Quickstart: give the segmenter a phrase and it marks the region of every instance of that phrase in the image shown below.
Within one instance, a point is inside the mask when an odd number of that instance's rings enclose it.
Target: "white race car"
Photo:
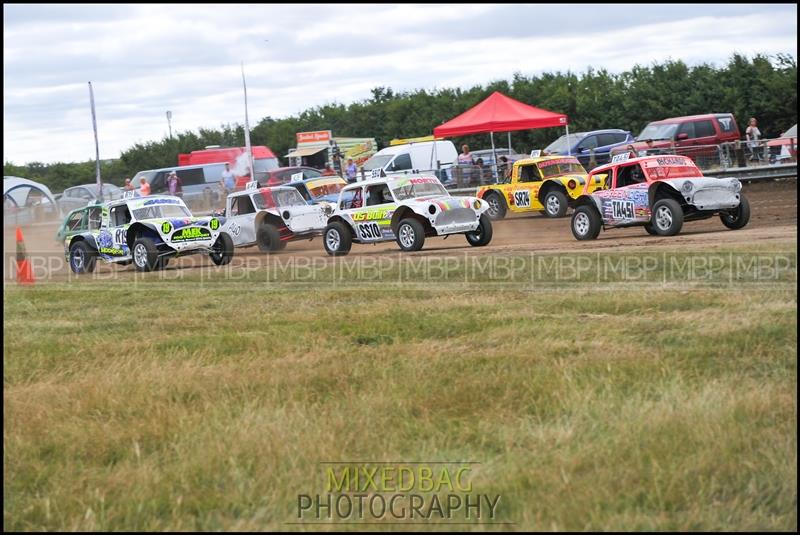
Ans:
[[[286,186],[257,188],[254,182],[248,184],[248,189],[230,194],[227,198],[226,209],[226,222],[223,229],[232,236],[235,247],[245,247],[256,245],[264,252],[282,250],[289,241],[308,239],[321,235],[326,227],[328,216],[332,211],[332,206],[328,203],[308,205],[296,188]]]
[[[231,261],[234,247],[230,236],[221,229],[223,221],[215,217],[193,217],[181,198],[160,195],[156,196],[137,197],[111,201],[101,206],[99,222],[89,226],[90,230],[72,235],[65,239],[65,254],[73,272],[80,274],[93,272],[97,258],[110,263],[126,265],[132,262],[139,271],[150,271],[164,268],[172,257],[201,253],[208,254],[216,265],[225,265]]]
[[[328,219],[324,235],[324,246],[328,254],[334,256],[347,255],[353,242],[364,244],[395,240],[403,251],[418,251],[423,247],[426,237],[465,234],[468,243],[473,246],[483,246],[488,244],[492,237],[491,221],[486,213],[489,207],[486,201],[473,197],[454,197],[449,194],[436,177],[429,176],[400,176],[374,179],[350,185],[341,190],[336,208]]]

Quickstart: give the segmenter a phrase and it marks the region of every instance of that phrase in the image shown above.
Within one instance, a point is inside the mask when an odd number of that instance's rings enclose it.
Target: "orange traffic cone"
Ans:
[[[35,281],[30,264],[26,257],[26,253],[21,228],[17,226],[16,231],[16,251],[17,273],[17,282],[21,284],[34,284]]]

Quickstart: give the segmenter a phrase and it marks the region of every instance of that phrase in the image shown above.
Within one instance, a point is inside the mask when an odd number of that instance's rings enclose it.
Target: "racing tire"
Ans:
[[[650,224],[658,235],[665,236],[673,236],[679,233],[682,227],[684,216],[683,210],[678,202],[671,198],[663,198],[656,201],[653,206]]]
[[[484,197],[484,199],[489,205],[489,209],[487,213],[490,219],[495,220],[503,219],[506,215],[507,211],[506,203],[503,197],[498,192],[491,192]]]
[[[487,214],[485,213],[480,216],[478,228],[474,231],[465,233],[467,242],[474,247],[486,246],[491,241],[493,232],[491,221]]]
[[[750,209],[749,202],[744,195],[740,195],[740,203],[736,209],[726,212],[720,213],[720,218],[723,224],[728,228],[732,230],[737,230],[746,226],[750,218]]]
[[[644,227],[647,233],[651,235],[657,235],[657,233],[654,227],[649,223],[648,223],[644,225]]]
[[[323,242],[326,252],[331,256],[344,256],[349,253],[352,245],[352,234],[350,227],[340,221],[335,221],[327,225],[323,235]]]
[[[425,230],[423,224],[415,218],[407,218],[400,221],[397,227],[396,240],[401,249],[406,252],[410,252],[419,251],[423,247],[425,240]]]
[[[268,223],[264,223],[259,226],[256,237],[256,242],[258,247],[261,252],[271,252],[280,250],[285,248],[285,242],[280,241],[280,233],[277,227]]]
[[[152,239],[145,237],[139,237],[134,241],[132,253],[134,265],[137,271],[149,272],[159,268],[159,251]]]
[[[226,232],[221,232],[216,241],[212,247],[214,251],[208,254],[212,261],[217,266],[222,266],[230,263],[234,254],[234,244],[232,238]]]
[[[560,218],[565,216],[568,208],[568,201],[566,195],[559,190],[550,190],[545,195],[543,199],[544,212],[547,217],[554,218]]]
[[[597,238],[602,227],[602,219],[596,208],[586,205],[577,207],[571,218],[571,229],[574,237],[579,241],[592,240]]]
[[[93,273],[96,263],[96,252],[84,241],[77,241],[70,246],[69,253],[69,262],[71,270],[77,274]]]
[[[157,270],[161,270],[166,269],[169,263],[170,258],[165,256],[162,256],[158,258],[158,262],[156,268]]]

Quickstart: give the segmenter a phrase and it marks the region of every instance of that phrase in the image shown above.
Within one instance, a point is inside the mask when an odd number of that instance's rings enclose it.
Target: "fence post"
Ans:
[[[592,169],[597,166],[597,163],[594,148],[590,148],[589,151],[589,160],[588,165],[589,169]]]

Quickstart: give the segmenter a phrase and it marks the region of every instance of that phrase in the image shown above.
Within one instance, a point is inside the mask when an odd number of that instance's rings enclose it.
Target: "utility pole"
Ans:
[[[166,115],[168,122],[169,132],[169,136],[171,140],[172,138],[171,124],[172,112],[170,110],[166,111]]]

